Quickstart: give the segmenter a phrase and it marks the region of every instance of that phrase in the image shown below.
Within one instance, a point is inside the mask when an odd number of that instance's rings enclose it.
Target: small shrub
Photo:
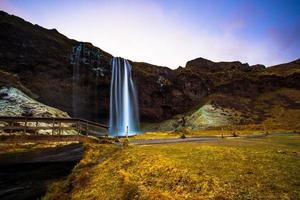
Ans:
[[[126,137],[126,139],[124,139],[122,143],[123,147],[128,147],[129,145],[129,141]]]
[[[268,130],[267,132],[266,130],[265,135],[269,135],[270,134]]]
[[[117,137],[115,137],[114,140],[114,142],[120,142],[119,138]]]
[[[293,133],[296,134],[300,134],[300,131],[296,130],[293,130]]]
[[[100,139],[99,143],[102,144],[111,144],[113,143],[109,140],[105,138],[106,139]]]
[[[232,135],[234,137],[238,137],[238,134],[235,132],[233,132]]]
[[[181,139],[185,139],[186,137],[186,136],[183,132],[180,136]]]

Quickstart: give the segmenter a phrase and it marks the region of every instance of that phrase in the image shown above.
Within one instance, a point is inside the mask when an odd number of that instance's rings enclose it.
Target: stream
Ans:
[[[41,199],[45,194],[47,190],[47,186],[52,182],[61,178],[65,177],[70,174],[75,165],[81,160],[83,153],[83,148],[81,144],[72,144],[61,147],[41,149],[33,151],[21,153],[0,155],[0,200],[18,200]]]

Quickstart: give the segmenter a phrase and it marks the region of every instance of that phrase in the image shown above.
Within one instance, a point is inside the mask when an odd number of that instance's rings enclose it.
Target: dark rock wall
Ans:
[[[38,26],[27,22],[20,18],[0,12],[0,70],[7,72],[18,79],[19,83],[19,90],[22,84],[27,89],[26,93],[37,100],[49,105],[65,111],[72,115],[72,100],[73,66],[70,61],[70,57],[72,52],[72,48],[80,43],[76,41],[71,40],[54,30],[48,30]],[[95,47],[88,43],[84,43],[88,48],[99,50],[102,56],[102,61],[101,65],[106,69],[105,75],[97,78],[96,73],[92,69],[93,66],[81,63],[80,68],[80,93],[79,97],[81,105],[79,109],[83,118],[98,120],[102,118],[106,118],[108,111],[107,107],[109,95],[109,85],[110,81],[109,72],[111,55]],[[14,85],[13,80],[10,84]]]
[[[202,58],[198,58],[188,62],[185,68],[180,67],[175,70],[146,63],[131,62],[133,69],[133,76],[136,83],[139,99],[141,121],[159,121],[167,119],[176,114],[186,112],[200,104],[204,97],[216,92],[242,96],[250,98],[264,92],[282,87],[287,87],[300,89],[299,61],[267,68],[262,65],[250,66],[237,61],[233,62],[213,62]],[[70,58],[74,47],[78,46],[80,42],[67,38],[56,30],[49,30],[25,21],[19,18],[0,11],[0,85],[14,85],[38,101],[65,111],[72,115],[72,96],[73,66]],[[80,104],[79,112],[82,118],[98,121],[107,121],[109,113],[109,97],[111,70],[110,61],[112,56],[89,43],[81,43],[91,51],[96,51],[101,54],[100,65],[103,70],[103,75],[97,76],[92,63],[80,62],[79,100]]]

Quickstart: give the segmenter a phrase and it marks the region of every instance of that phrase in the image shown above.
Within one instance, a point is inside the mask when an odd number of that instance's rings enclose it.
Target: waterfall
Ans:
[[[73,110],[72,117],[79,117],[79,113],[78,111],[80,106],[78,102],[79,91],[79,87],[80,75],[79,71],[81,55],[82,48],[82,44],[81,44],[74,48],[73,53],[74,54],[73,57],[72,61],[73,67],[73,92],[72,96],[73,102],[72,103]]]
[[[110,93],[110,109],[109,130],[110,134],[114,136],[125,136],[127,132],[129,136],[138,133],[139,127],[139,122],[138,103],[137,96],[134,83],[132,79],[131,70],[131,66],[127,60],[119,57],[112,58],[112,73]]]

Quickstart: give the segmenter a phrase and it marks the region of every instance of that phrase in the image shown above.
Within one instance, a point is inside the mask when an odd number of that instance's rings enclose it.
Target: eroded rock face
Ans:
[[[69,115],[67,113],[52,107],[48,106],[36,101],[36,100],[32,99],[21,91],[15,88],[11,87],[1,87],[0,90],[0,116],[17,116],[40,117],[50,117],[69,118]]]
[[[0,87],[0,116],[23,117],[31,117],[64,118],[68,118],[70,117],[67,113],[55,108],[48,106],[37,101],[31,98],[25,94],[21,91],[13,87]],[[33,133],[44,134],[53,134],[52,130],[48,129],[43,129],[35,131],[29,130]],[[4,130],[0,130],[0,135],[4,135],[13,133],[14,134],[24,134],[23,131],[14,131],[9,133]],[[60,134],[76,134],[76,131],[72,130],[66,130]],[[46,127],[52,126],[52,124],[45,123],[40,121],[38,125]],[[27,125],[32,127],[36,127],[36,122],[28,122]],[[19,126],[21,127],[25,125],[21,122],[13,124],[15,126]],[[0,121],[0,126],[6,126],[9,124]],[[66,127],[71,126],[68,124],[62,124],[60,125]]]

